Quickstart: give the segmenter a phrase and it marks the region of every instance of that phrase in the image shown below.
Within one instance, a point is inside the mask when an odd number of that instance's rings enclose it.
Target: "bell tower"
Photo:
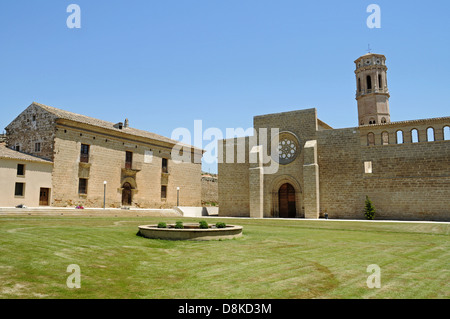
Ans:
[[[390,96],[387,84],[387,68],[385,63],[386,57],[380,54],[369,53],[358,58],[355,62],[356,68],[355,72],[356,76],[356,83],[357,89],[356,94],[356,98],[358,106],[358,115],[359,125],[379,124],[390,123],[389,98]]]

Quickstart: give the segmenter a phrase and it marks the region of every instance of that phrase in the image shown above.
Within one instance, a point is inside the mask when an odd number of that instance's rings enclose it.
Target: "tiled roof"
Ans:
[[[97,119],[83,115],[78,114],[56,108],[35,102],[33,104],[40,107],[50,113],[54,115],[58,118],[86,124],[98,127],[103,128],[117,132],[128,134],[136,136],[164,142],[171,144],[175,144],[179,143],[178,141],[150,132],[129,127],[124,127],[121,129],[114,127],[115,123],[110,122]],[[191,144],[187,146],[192,147]]]
[[[14,150],[7,148],[5,144],[1,143],[0,144],[0,159],[8,159],[19,160],[23,161],[36,162],[52,164],[52,162],[41,158],[24,153]]]

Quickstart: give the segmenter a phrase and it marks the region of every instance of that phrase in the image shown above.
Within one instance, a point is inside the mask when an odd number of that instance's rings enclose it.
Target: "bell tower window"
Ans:
[[[372,82],[371,77],[369,74],[367,77],[367,89],[370,90],[372,89]]]

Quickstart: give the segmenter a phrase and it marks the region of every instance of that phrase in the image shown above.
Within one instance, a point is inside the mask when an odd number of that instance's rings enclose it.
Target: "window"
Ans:
[[[450,128],[449,126],[446,126],[443,128],[444,140],[450,140]]]
[[[36,115],[33,115],[32,117],[32,121],[35,122],[36,122]]]
[[[89,156],[90,146],[85,144],[83,144],[81,145],[80,162],[85,163],[89,163]]]
[[[382,76],[380,73],[378,76],[379,88],[382,89],[383,88],[382,81]]]
[[[418,131],[417,129],[413,129],[412,131],[411,129],[411,139],[412,143],[417,143],[419,142]]]
[[[369,74],[367,77],[367,89],[370,90],[372,89],[372,82],[371,77]]]
[[[382,145],[388,145],[389,143],[389,133],[387,132],[382,132]]]
[[[368,146],[372,146],[375,145],[375,137],[374,133],[370,132],[372,133],[368,133],[367,138],[368,142]]]
[[[367,174],[371,174],[373,173],[372,168],[372,161],[365,161],[364,164],[365,173]]]
[[[431,127],[427,129],[427,140],[428,142],[432,142],[435,141],[435,137],[434,128]]]
[[[369,120],[369,124],[374,125],[372,124],[376,124],[376,120],[373,118],[372,118]]]
[[[400,130],[396,132],[397,144],[402,144],[404,143],[403,138],[403,131]]]
[[[133,153],[128,151],[126,151],[126,155],[125,164],[126,169],[132,169]]]
[[[25,174],[25,165],[23,164],[18,164],[17,167],[17,176],[24,176]]]
[[[41,144],[42,143],[39,142],[35,143],[35,148],[34,152],[38,153],[41,152]]]
[[[167,197],[167,186],[163,185],[162,187],[161,185],[161,199],[166,199]]]
[[[164,173],[168,173],[168,159],[164,158],[162,160],[162,172]]]
[[[23,183],[16,183],[15,186],[15,196],[21,197],[25,196],[24,195],[25,184]]]
[[[362,79],[358,78],[358,85],[357,83],[358,87],[358,92],[361,92],[361,80]]]
[[[15,146],[15,150],[19,152],[20,152],[20,145],[18,144],[16,145]]]
[[[386,124],[387,122],[386,118],[383,117],[381,120],[382,125],[383,124]]]
[[[78,193],[83,195],[87,194],[87,192],[88,180],[86,179],[80,178],[79,181],[79,189]]]

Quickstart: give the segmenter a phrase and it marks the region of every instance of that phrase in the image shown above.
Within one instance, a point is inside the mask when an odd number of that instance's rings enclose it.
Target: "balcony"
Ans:
[[[126,174],[127,175],[134,174],[134,175],[138,172],[142,170],[143,163],[141,162],[126,162],[122,164],[122,172]]]

